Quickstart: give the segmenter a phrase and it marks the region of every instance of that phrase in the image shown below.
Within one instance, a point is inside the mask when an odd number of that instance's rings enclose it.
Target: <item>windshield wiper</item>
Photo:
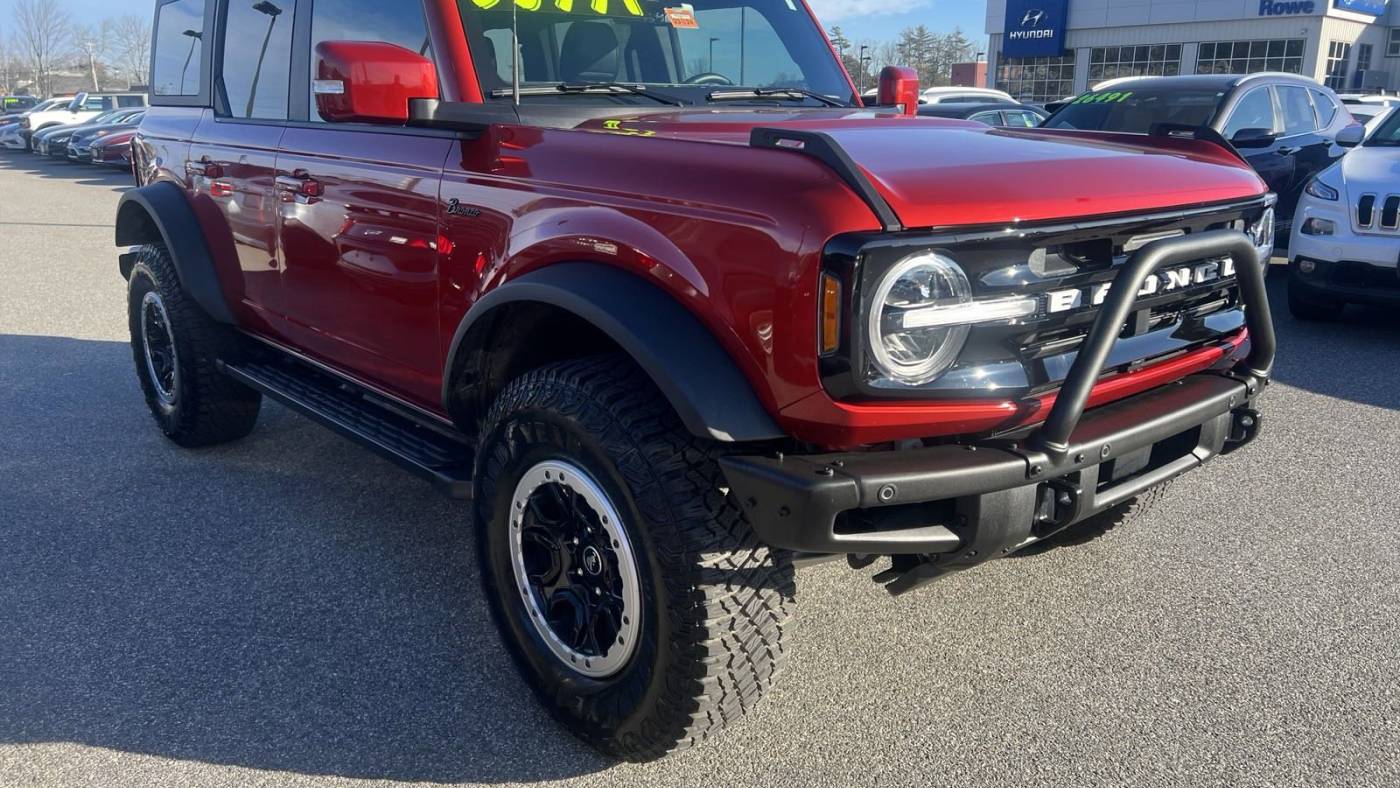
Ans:
[[[669,96],[649,91],[642,85],[619,83],[602,82],[573,84],[563,83],[552,85],[521,87],[518,92],[523,96],[552,95],[586,95],[590,94],[619,95],[637,95],[652,99],[661,103],[674,106],[684,106],[684,102]],[[494,98],[509,97],[513,95],[512,89],[508,88],[490,90],[490,96]]]
[[[751,88],[712,91],[705,96],[708,101],[739,100],[757,98],[769,98],[812,99],[833,107],[844,107],[849,105],[825,95],[804,89],[803,88]]]

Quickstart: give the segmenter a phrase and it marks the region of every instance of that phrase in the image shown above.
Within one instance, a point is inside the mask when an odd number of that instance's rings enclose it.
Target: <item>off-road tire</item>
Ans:
[[[1172,487],[1173,481],[1167,480],[1105,511],[1101,512],[1052,535],[1041,541],[1029,545],[1015,554],[1019,556],[1033,556],[1061,547],[1082,545],[1103,537],[1111,531],[1135,522],[1158,504]]]
[[[781,670],[794,601],[792,556],[759,543],[724,485],[716,460],[720,446],[690,435],[648,377],[623,356],[600,356],[551,364],[529,372],[505,386],[482,424],[475,490],[479,553],[486,594],[517,667],[551,714],[573,733],[607,756],[636,761],[650,760],[703,741],[751,709]],[[642,624],[634,652],[617,674],[599,680],[579,674],[551,651],[530,619],[509,559],[508,533],[513,490],[528,469],[550,459],[566,460],[589,472],[615,505],[635,554],[640,577]]]
[[[1306,321],[1329,322],[1334,321],[1339,317],[1345,306],[1344,302],[1327,299],[1322,299],[1303,293],[1290,277],[1288,291],[1288,304],[1290,313],[1297,319]]]
[[[217,359],[230,357],[236,350],[238,339],[233,330],[212,320],[181,288],[170,254],[162,243],[142,246],[128,279],[128,311],[133,357],[143,394],[158,426],[167,437],[180,446],[191,448],[220,444],[246,436],[255,426],[261,403],[261,394],[225,376],[217,367]],[[173,387],[173,402],[163,401],[148,365],[142,331],[143,303],[148,293],[157,293],[173,337],[177,371]]]

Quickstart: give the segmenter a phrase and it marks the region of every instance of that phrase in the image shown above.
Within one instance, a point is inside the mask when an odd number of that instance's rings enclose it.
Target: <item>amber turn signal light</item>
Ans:
[[[840,283],[835,276],[824,272],[821,276],[821,353],[833,353],[839,348],[840,332],[840,306],[841,302]]]

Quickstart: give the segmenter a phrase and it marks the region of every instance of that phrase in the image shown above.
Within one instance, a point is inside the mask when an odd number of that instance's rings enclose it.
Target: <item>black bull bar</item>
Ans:
[[[809,553],[846,553],[860,566],[881,555],[893,556],[893,568],[876,576],[895,594],[1010,552],[1102,511],[1254,439],[1261,418],[1249,405],[1270,378],[1276,343],[1264,281],[1264,264],[1249,237],[1235,230],[1214,230],[1150,243],[1131,255],[1115,279],[1043,425],[1026,436],[910,449],[810,455],[735,455],[720,460],[726,479],[758,536],[774,547]],[[1234,262],[1250,340],[1249,356],[1229,369],[1200,373],[1084,413],[1092,391],[1147,276],[1161,267],[1227,256]]]

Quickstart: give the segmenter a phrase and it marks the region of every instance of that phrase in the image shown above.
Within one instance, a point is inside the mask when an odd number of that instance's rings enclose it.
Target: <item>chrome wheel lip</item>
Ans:
[[[579,466],[563,460],[545,460],[528,469],[517,484],[511,499],[508,545],[516,592],[520,593],[530,624],[557,659],[576,672],[594,679],[606,678],[620,672],[636,651],[640,628],[640,580],[633,547],[623,526],[619,512],[597,482]],[[558,483],[581,497],[598,517],[616,560],[618,576],[621,582],[622,620],[618,633],[602,655],[590,655],[576,650],[562,640],[548,622],[538,594],[533,591],[525,565],[522,536],[524,513],[532,495],[542,487]]]
[[[162,405],[168,408],[174,406],[179,385],[180,374],[178,356],[175,350],[175,342],[168,314],[160,294],[155,291],[148,291],[142,299],[140,318],[143,351],[148,375],[157,398]],[[171,369],[171,382],[167,387],[157,369],[152,350],[153,341],[157,343],[164,342],[168,349]],[[152,337],[153,322],[163,336]]]

